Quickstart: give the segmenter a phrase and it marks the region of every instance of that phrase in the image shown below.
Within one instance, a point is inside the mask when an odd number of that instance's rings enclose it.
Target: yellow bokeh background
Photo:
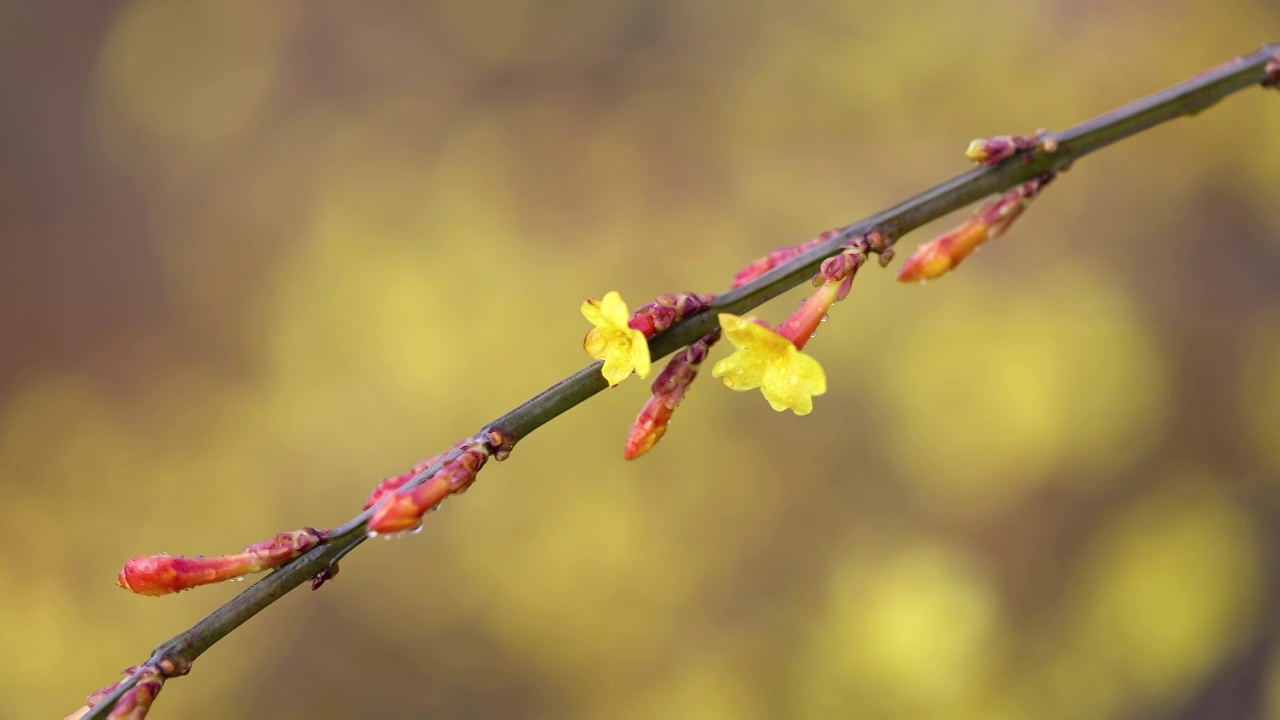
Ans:
[[[615,288],[634,305],[664,291],[718,291],[755,256],[869,214],[965,169],[961,151],[973,136],[1065,127],[1280,37],[1280,7],[1263,0],[1200,3],[940,2],[438,2],[0,1],[0,556],[0,628],[9,660],[0,667],[0,718],[56,717],[237,591],[234,584],[158,599],[133,597],[113,586],[119,565],[132,554],[230,552],[282,530],[346,521],[380,477],[401,472],[583,365],[581,300]],[[216,646],[159,697],[153,717],[194,718],[1043,718],[1280,718],[1280,95],[1252,90],[1079,162],[1007,235],[940,282],[908,288],[871,266],[808,347],[827,369],[830,389],[806,418],[773,413],[762,398],[699,380],[656,451],[628,464],[621,447],[647,388],[633,379],[542,428],[411,538],[364,545],[320,593],[294,592]],[[803,297],[793,292],[758,311],[776,322]],[[904,238],[905,251],[955,217]]]

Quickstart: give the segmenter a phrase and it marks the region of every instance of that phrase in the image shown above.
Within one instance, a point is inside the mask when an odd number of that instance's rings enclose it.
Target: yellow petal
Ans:
[[[601,301],[596,299],[589,299],[581,305],[580,310],[585,319],[589,322],[598,327],[604,327],[606,323],[600,309]]]
[[[797,352],[793,362],[795,372],[800,381],[799,388],[810,396],[815,396],[824,394],[828,388],[824,370],[819,362],[812,357],[802,352]]]
[[[725,338],[738,347],[752,343],[752,337],[747,328],[756,324],[750,319],[726,313],[720,313],[718,318]]]
[[[767,361],[757,357],[751,351],[739,349],[729,356],[717,362],[712,369],[712,376],[720,378],[725,386],[733,390],[742,391],[753,389],[760,386]]]
[[[608,340],[604,331],[600,327],[590,329],[585,337],[583,346],[585,351],[593,358],[598,360],[603,359],[608,347]]]
[[[630,376],[633,367],[629,357],[621,353],[612,352],[604,359],[604,363],[602,369],[602,374],[611,386],[615,386]]]
[[[643,379],[649,374],[651,367],[651,359],[647,340],[641,332],[637,330],[632,330],[631,334],[632,354],[631,361],[635,368],[636,374]]]
[[[754,318],[744,318],[728,314],[720,314],[721,326],[725,336],[734,346],[772,356],[779,356],[794,348],[793,343],[773,330],[756,323]]]
[[[810,400],[808,409],[805,409],[801,401],[809,399],[800,397],[793,398],[789,397],[780,397],[771,392],[768,387],[762,387],[762,394],[773,410],[780,412],[791,408],[795,414],[800,415],[808,414],[812,408],[812,404]]]
[[[825,373],[819,363],[811,357],[794,350],[788,359],[776,372],[768,374],[762,386],[762,393],[774,409],[780,411],[788,408],[798,415],[805,415],[812,411],[812,396],[825,393],[826,389]]]
[[[617,291],[609,291],[602,300],[600,310],[604,319],[609,325],[621,329],[627,328],[630,316],[627,307]]]

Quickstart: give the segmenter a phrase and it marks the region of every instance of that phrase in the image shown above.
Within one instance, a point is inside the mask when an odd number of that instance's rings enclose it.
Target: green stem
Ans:
[[[716,297],[707,311],[688,317],[650,339],[651,354],[656,360],[688,345],[713,330],[718,312],[741,314],[810,279],[824,259],[838,253],[849,239],[874,230],[891,239],[944,215],[1043,174],[1061,171],[1083,156],[1174,118],[1195,114],[1231,94],[1267,80],[1266,65],[1280,54],[1280,44],[1270,44],[1166,89],[1051,136],[1058,143],[1055,152],[1037,151],[1029,157],[1015,156],[996,166],[977,168],[942,183],[880,213],[844,228],[842,232],[756,279]],[[365,540],[369,509],[334,531],[329,540],[261,579],[182,633],[158,646],[147,664],[153,666],[166,659],[186,668],[202,653],[253,616],[324,569]],[[485,426],[478,438],[495,429],[517,441],[607,387],[597,362],[568,377]],[[90,711],[83,720],[103,720],[121,695],[136,683],[139,673],[134,673]],[[415,476],[404,488],[414,488],[436,473],[456,452]]]

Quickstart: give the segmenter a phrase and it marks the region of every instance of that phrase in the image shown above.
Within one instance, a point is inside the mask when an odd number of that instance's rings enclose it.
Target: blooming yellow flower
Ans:
[[[602,300],[589,300],[581,306],[582,315],[595,326],[588,333],[584,341],[584,349],[592,358],[604,361],[602,374],[611,386],[615,386],[630,375],[633,369],[641,379],[649,374],[651,363],[647,339],[641,331],[628,327],[630,313],[617,291],[609,291]]]
[[[789,409],[799,416],[812,412],[812,397],[826,392],[825,372],[816,360],[797,349],[791,340],[746,318],[728,314],[720,314],[719,319],[724,335],[737,349],[732,355],[717,362],[712,371],[713,376],[721,378],[726,387],[740,392],[760,387],[765,398],[776,411]]]

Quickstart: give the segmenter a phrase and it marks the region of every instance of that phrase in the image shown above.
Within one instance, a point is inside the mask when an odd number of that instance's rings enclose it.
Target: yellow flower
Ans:
[[[611,386],[615,386],[630,375],[633,370],[643,379],[649,374],[651,364],[647,340],[642,332],[629,327],[629,312],[618,292],[611,291],[601,300],[589,300],[581,306],[582,315],[595,326],[588,333],[584,341],[584,349],[592,358],[604,361],[602,373]]]
[[[812,409],[812,397],[826,392],[825,372],[816,360],[797,349],[793,342],[781,335],[757,324],[751,319],[728,314],[720,314],[719,319],[724,335],[737,349],[732,355],[717,362],[712,371],[713,376],[721,378],[726,387],[739,391],[760,388],[765,398],[775,410],[782,411],[789,408],[797,415],[809,414]]]

